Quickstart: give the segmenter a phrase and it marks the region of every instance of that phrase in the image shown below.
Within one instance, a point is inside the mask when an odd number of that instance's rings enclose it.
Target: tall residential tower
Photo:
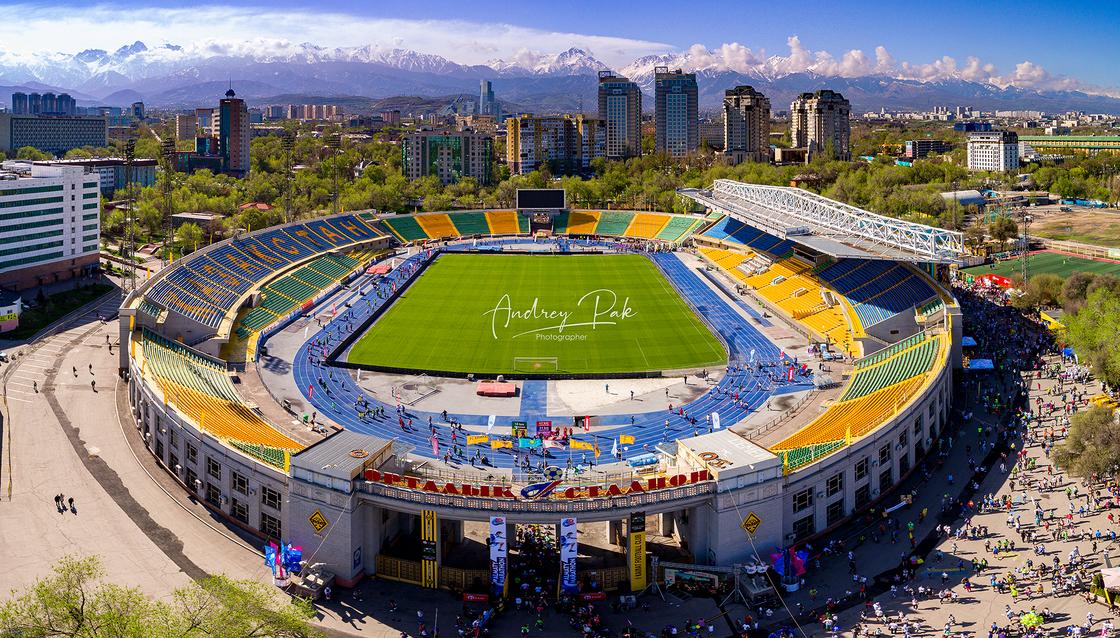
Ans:
[[[831,153],[832,158],[843,160],[850,160],[850,102],[839,93],[827,89],[809,93],[803,93],[792,102],[790,110],[790,130],[792,147],[807,149],[807,158],[811,159],[821,153]]]
[[[219,102],[218,127],[218,144],[219,152],[222,157],[226,172],[236,177],[246,177],[250,170],[250,126],[248,110],[244,100],[235,97],[235,92],[230,88]]]
[[[769,160],[770,152],[769,142],[770,128],[770,100],[751,86],[742,85],[725,91],[723,103],[724,119],[724,152],[732,164],[736,164],[748,161],[755,162],[765,162]]]
[[[699,146],[698,92],[695,74],[685,74],[680,69],[670,72],[668,67],[655,67],[655,147],[657,151],[669,153],[672,157],[682,157],[696,151]]]
[[[641,91],[637,84],[622,76],[616,76],[610,71],[600,71],[598,90],[599,119],[604,122],[606,133],[606,157],[614,159],[641,156]]]

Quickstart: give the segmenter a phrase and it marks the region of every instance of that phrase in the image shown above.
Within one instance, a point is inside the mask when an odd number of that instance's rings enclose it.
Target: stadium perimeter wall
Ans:
[[[277,530],[284,539],[314,547],[323,545],[318,557],[346,583],[375,573],[381,542],[394,534],[413,532],[416,514],[423,509],[439,513],[442,543],[461,536],[463,520],[483,521],[494,511],[509,511],[510,520],[557,520],[560,515],[580,515],[582,520],[620,520],[631,510],[662,516],[663,527],[681,539],[698,561],[724,565],[753,558],[756,547],[765,556],[773,546],[826,533],[875,502],[894,503],[893,487],[920,465],[922,455],[932,449],[947,424],[952,396],[953,357],[959,359],[960,309],[950,317],[952,347],[946,348],[927,384],[883,426],[818,461],[791,473],[782,472],[776,456],[758,447],[759,472],[730,472],[711,463],[714,485],[693,486],[677,500],[667,494],[620,507],[602,498],[603,506],[579,501],[558,508],[556,502],[494,501],[487,503],[406,490],[376,492],[359,479],[343,486],[311,482],[262,463],[231,448],[176,413],[154,385],[149,386],[125,347],[121,349],[129,372],[129,397],[137,427],[150,451],[163,467],[210,509],[231,524],[262,537]],[[317,508],[328,514],[332,526],[329,543],[311,531],[306,516]],[[750,544],[739,525],[752,512],[762,520]],[[702,452],[706,436],[678,442]],[[266,490],[279,495],[276,508],[265,502]],[[122,318],[122,343],[129,341],[128,319]],[[715,454],[720,452],[718,440],[713,440]],[[738,437],[724,430],[722,436]]]

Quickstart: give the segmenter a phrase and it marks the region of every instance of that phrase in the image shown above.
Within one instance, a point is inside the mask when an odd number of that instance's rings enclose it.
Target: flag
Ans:
[[[721,429],[721,425],[720,416],[718,412],[713,411],[711,414],[711,418],[713,429],[717,430]]]
[[[488,418],[487,430],[487,434],[491,433],[496,421],[496,415],[490,415]]]
[[[435,435],[430,436],[430,441],[432,448],[433,455],[438,456],[439,454],[439,445],[438,440]]]
[[[590,430],[590,416],[585,416],[584,419],[583,425],[585,432],[589,432]]]
[[[613,457],[617,457],[618,453],[618,443],[616,439],[612,444],[611,455]]]
[[[791,365],[787,371],[787,381],[791,382],[794,380],[795,370],[795,366]]]
[[[635,444],[635,437],[632,435],[619,435],[619,442],[624,445],[629,444]]]
[[[569,445],[570,449],[575,450],[583,450],[594,451],[595,447],[591,443],[580,441],[573,439],[569,439]]]
[[[486,435],[468,435],[466,439],[467,446],[468,445],[485,443],[489,441],[489,437]]]
[[[541,447],[541,439],[537,438],[519,437],[518,444],[518,448],[536,448]]]
[[[595,458],[599,457],[601,453],[600,448],[598,444],[597,438],[596,437],[593,448]]]
[[[513,442],[510,440],[491,440],[490,443],[492,449],[511,448],[513,447]]]
[[[547,439],[543,441],[543,447],[548,448],[556,448],[563,449],[563,444],[561,441],[552,439]]]
[[[309,401],[313,396],[313,384],[309,383],[308,388],[308,395]]]

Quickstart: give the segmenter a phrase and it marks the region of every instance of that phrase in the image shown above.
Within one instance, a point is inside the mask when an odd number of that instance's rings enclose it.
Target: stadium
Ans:
[[[594,562],[597,589],[639,591],[662,574],[646,533],[674,546],[681,563],[723,569],[766,562],[771,550],[818,538],[867,508],[898,503],[891,489],[919,465],[949,418],[954,370],[960,368],[961,308],[941,281],[963,251],[961,234],[886,218],[800,190],[719,180],[708,190],[682,190],[698,213],[568,210],[561,191],[520,192],[517,209],[393,215],[364,210],[243,233],[185,256],[131,291],[120,312],[121,365],[138,430],[161,465],[224,522],[262,540],[298,544],[318,576],[347,586],[371,575],[484,596],[503,589],[506,557],[494,541],[482,555],[467,550],[471,537],[495,538],[510,526],[534,524],[603,531],[619,561]],[[592,560],[582,552],[562,553],[566,588]]]

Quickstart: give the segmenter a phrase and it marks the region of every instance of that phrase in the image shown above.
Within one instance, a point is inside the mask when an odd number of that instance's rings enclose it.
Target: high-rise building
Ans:
[[[83,167],[89,175],[98,177],[101,194],[110,199],[117,190],[123,188],[129,181],[140,187],[147,187],[156,183],[157,160],[137,158],[133,160],[130,176],[127,167],[126,159],[121,158],[98,158],[92,159],[49,160],[33,162],[37,165],[50,166]]]
[[[5,161],[0,168],[0,205],[5,213],[0,216],[0,235],[5,236],[0,254],[0,288],[21,290],[89,274],[96,270],[99,259],[100,196],[98,175],[78,166],[45,166],[16,161]]]
[[[809,93],[803,93],[791,103],[790,116],[791,143],[793,147],[807,149],[807,158],[811,159],[821,153],[830,153],[832,158],[843,160],[850,160],[850,102],[839,93],[827,89]]]
[[[488,184],[491,180],[491,163],[493,159],[493,140],[490,136],[470,131],[456,132],[425,130],[414,132],[404,137],[401,142],[403,171],[406,178],[412,180],[431,175],[437,176],[443,185],[453,183],[464,177],[472,177],[482,184]]]
[[[655,67],[655,147],[657,151],[669,153],[672,157],[682,157],[696,151],[699,146],[698,90],[695,74],[685,74],[680,69],[670,72],[668,67]]]
[[[77,111],[76,101],[73,97],[66,93],[62,93],[56,96],[56,113],[63,115],[74,115]]]
[[[610,71],[599,71],[598,95],[599,119],[603,121],[606,129],[606,157],[611,158],[622,158],[635,157],[641,155],[641,128],[642,98],[639,86],[625,77],[615,75]]]
[[[500,121],[500,108],[493,91],[491,81],[487,80],[480,80],[480,96],[477,113],[481,115],[490,115],[494,117],[496,121]]]
[[[195,109],[197,125],[201,130],[202,134],[208,136],[214,135],[214,129],[216,108],[208,107]]]
[[[190,140],[194,140],[197,134],[198,124],[197,114],[191,113],[189,114],[176,114],[175,120],[176,139],[180,141]]]
[[[724,153],[733,164],[745,162],[768,162],[770,154],[769,140],[770,130],[770,102],[768,98],[749,85],[742,85],[725,91],[723,103],[724,120],[723,141]]]
[[[911,159],[921,159],[926,157],[931,154],[941,154],[946,153],[952,150],[952,143],[942,140],[922,139],[905,141],[904,157]]]
[[[28,108],[25,114],[36,115],[42,113],[42,97],[40,93],[32,93],[28,94]]]
[[[507,161],[512,174],[527,174],[547,163],[554,175],[575,174],[589,170],[591,159],[604,156],[606,139],[605,130],[600,121],[580,115],[550,116],[538,116],[525,115],[506,119]]]
[[[388,110],[380,112],[380,116],[385,125],[390,126],[399,126],[401,121],[401,112],[398,110]]]
[[[144,103],[139,101],[131,104],[129,112],[132,117],[138,120],[145,120],[146,112]]]
[[[21,92],[12,92],[12,106],[11,113],[17,115],[21,115],[28,114],[28,94]]]
[[[223,158],[226,172],[236,177],[246,177],[250,170],[250,124],[248,111],[244,100],[235,97],[235,93],[231,87],[219,103],[219,124],[218,129],[219,151]]]
[[[967,145],[967,157],[969,170],[1002,172],[1006,171],[1017,170],[1019,166],[1019,147],[1017,133],[1009,131],[991,131],[969,133]]]
[[[57,96],[51,92],[46,92],[41,95],[41,103],[40,114],[58,114],[57,103]]]
[[[2,113],[0,117],[0,151],[11,153],[26,145],[57,155],[61,155],[72,149],[86,146],[103,147],[108,146],[108,128],[107,119],[102,116],[50,115],[17,115]]]

